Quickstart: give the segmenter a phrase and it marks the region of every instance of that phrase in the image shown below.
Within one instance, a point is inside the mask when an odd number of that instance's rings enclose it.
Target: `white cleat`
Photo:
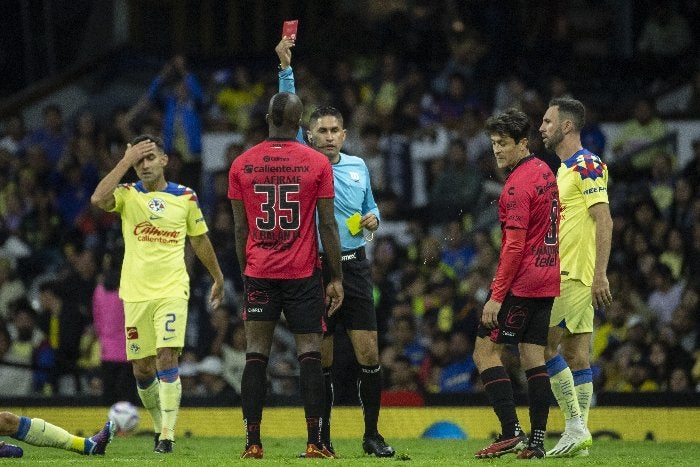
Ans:
[[[587,457],[590,455],[589,450],[589,448],[585,448],[576,452],[571,456],[574,457]]]
[[[546,453],[546,457],[573,457],[579,452],[590,447],[592,444],[592,437],[590,432],[587,429],[583,431],[575,430],[565,431],[562,435],[559,441],[555,447]]]

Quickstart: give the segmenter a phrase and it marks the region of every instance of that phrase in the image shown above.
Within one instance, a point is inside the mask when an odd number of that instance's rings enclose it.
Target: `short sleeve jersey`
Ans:
[[[587,210],[592,206],[599,203],[609,203],[607,190],[608,178],[608,169],[598,156],[584,149],[578,151],[568,159],[562,162],[557,174],[557,182],[560,190],[561,212],[560,241],[561,270],[562,280],[577,279],[589,287],[592,283],[595,261],[595,222]]]
[[[189,279],[184,260],[184,248],[187,236],[198,236],[206,233],[208,229],[199,205],[196,193],[188,187],[169,182],[165,190],[150,192],[140,182],[119,185],[114,193],[116,205],[113,211],[120,212],[125,249],[121,275],[120,296],[125,302],[134,302],[176,297],[189,298]]]
[[[228,195],[231,200],[241,200],[244,204],[247,215],[249,234],[246,244],[246,263],[245,274],[251,277],[277,279],[292,279],[310,277],[316,267],[320,267],[316,229],[316,206],[318,198],[334,198],[333,172],[329,161],[323,154],[295,141],[287,140],[266,140],[248,150],[235,159],[230,169]]]
[[[554,297],[560,294],[559,250],[558,239],[559,209],[559,198],[556,178],[545,162],[531,156],[522,160],[508,176],[499,200],[499,218],[505,239],[505,230],[511,228],[524,229],[526,233],[525,243],[522,261],[509,291],[514,295],[524,297]]]
[[[351,251],[366,245],[366,241],[362,230],[354,234],[350,232],[347,222],[350,217],[358,213],[362,215],[373,212],[379,221],[380,217],[379,211],[372,192],[369,172],[363,159],[340,152],[340,160],[332,166],[334,177],[335,193],[334,212],[339,229],[342,251]]]

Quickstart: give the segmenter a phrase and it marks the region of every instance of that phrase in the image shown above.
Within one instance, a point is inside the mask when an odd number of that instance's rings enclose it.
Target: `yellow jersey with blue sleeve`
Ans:
[[[125,251],[121,274],[120,297],[126,302],[146,301],[164,298],[189,298],[189,279],[184,260],[184,249],[187,236],[197,236],[207,233],[208,229],[199,205],[196,193],[188,187],[170,182],[164,190],[149,192],[140,181],[136,183],[120,184],[114,192],[115,204],[113,211],[120,213],[121,217]]]
[[[592,206],[599,203],[608,203],[608,168],[599,157],[584,148],[562,162],[557,174],[557,178],[561,207],[560,236],[560,250],[561,280],[578,280],[591,287],[594,272],[596,248],[595,237],[595,222],[587,210]]]

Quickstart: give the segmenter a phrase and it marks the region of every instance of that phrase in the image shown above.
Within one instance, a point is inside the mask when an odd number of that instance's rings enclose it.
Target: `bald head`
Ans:
[[[297,95],[285,92],[276,94],[271,98],[268,109],[267,119],[271,136],[283,137],[288,134],[295,135],[299,127],[303,110],[303,106],[301,101]]]

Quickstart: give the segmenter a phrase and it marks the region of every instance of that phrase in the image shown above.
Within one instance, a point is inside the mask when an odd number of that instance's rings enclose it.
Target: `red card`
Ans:
[[[297,36],[298,20],[287,20],[289,21],[284,21],[283,25],[282,36],[290,37],[292,40],[296,40]]]

